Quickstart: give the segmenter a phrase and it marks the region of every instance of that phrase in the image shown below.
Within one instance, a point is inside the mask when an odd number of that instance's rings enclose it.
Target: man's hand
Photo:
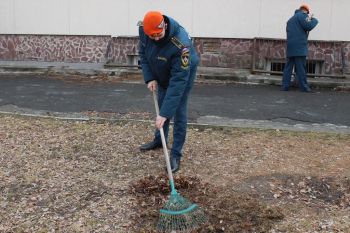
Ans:
[[[147,86],[149,90],[153,92],[154,91],[157,89],[157,81],[155,80],[148,82]]]
[[[161,129],[164,125],[164,124],[167,119],[167,118],[161,116],[157,116],[156,121],[156,125],[157,129]]]
[[[311,21],[314,16],[314,14],[310,13],[309,12],[307,19],[308,22]]]

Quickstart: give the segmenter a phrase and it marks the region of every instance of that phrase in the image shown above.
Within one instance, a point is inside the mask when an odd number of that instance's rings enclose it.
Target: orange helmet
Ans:
[[[303,3],[300,7],[300,9],[304,9],[309,13],[310,12],[310,8],[309,5],[304,3],[304,5]]]
[[[160,33],[163,31],[164,23],[163,24],[164,19],[163,15],[160,12],[156,11],[148,11],[144,17],[143,22],[143,29],[146,35],[151,36],[151,35]]]

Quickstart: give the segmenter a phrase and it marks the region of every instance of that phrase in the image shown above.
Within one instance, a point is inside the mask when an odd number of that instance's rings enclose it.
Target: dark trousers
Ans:
[[[310,88],[307,82],[306,71],[306,57],[304,56],[299,56],[297,57],[289,57],[287,58],[287,62],[284,68],[283,75],[282,86],[282,90],[288,90],[290,86],[291,78],[293,70],[293,68],[295,68],[296,76],[298,80],[300,90],[302,91],[306,91],[310,90]]]
[[[197,66],[191,68],[189,80],[177,109],[173,118],[174,125],[173,130],[173,144],[171,150],[171,156],[179,158],[182,156],[182,149],[185,142],[187,131],[187,106],[189,93],[193,86],[193,84],[196,74]],[[159,107],[161,107],[167,90],[163,88],[158,85],[158,101]],[[169,126],[170,120],[169,118],[164,124],[163,128],[166,139],[167,142],[168,140]],[[155,141],[161,143],[160,131],[156,129],[155,134]]]

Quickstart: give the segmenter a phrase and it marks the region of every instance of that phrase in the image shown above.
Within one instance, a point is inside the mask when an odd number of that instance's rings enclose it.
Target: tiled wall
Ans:
[[[127,55],[130,54],[137,54],[138,52],[138,38],[136,37],[113,37],[115,38],[110,38],[108,45],[107,51],[106,62],[110,62],[120,64],[126,64],[127,62]]]
[[[37,35],[0,35],[0,60],[10,60],[17,61],[19,60],[23,61],[28,60],[32,61],[65,62],[89,62],[93,63],[105,61],[105,56],[108,43],[111,37],[107,36],[71,36]]]
[[[252,53],[252,40],[246,39],[212,39],[196,38],[195,41],[196,46],[201,58],[201,66],[224,67],[242,69],[251,69]]]
[[[332,75],[333,74],[340,74],[344,73],[347,74],[350,72],[349,67],[350,63],[350,42],[321,41],[309,41],[309,50],[308,59],[313,60],[318,60],[323,62],[323,73]],[[266,39],[262,38],[257,38],[253,43],[252,49],[254,52],[255,62],[255,68],[261,70],[264,68],[265,64],[268,59],[284,59],[286,52],[285,40]]]
[[[127,64],[127,54],[136,54],[138,50],[138,37],[128,37],[112,38],[109,36],[81,36],[37,35],[0,35],[0,60],[21,61],[31,60],[29,61],[67,62],[110,63]],[[265,39],[224,39],[202,38],[195,38],[194,42],[201,59],[201,66],[212,67],[221,67],[239,69],[251,69],[254,61],[256,69],[262,66],[267,57],[284,58],[285,54],[285,40]],[[350,42],[309,41],[309,58],[314,59],[320,59],[324,60],[324,73],[331,74],[349,73],[350,49]]]

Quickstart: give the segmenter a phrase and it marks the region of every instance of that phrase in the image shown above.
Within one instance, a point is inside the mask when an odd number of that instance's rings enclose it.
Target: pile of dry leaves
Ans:
[[[227,190],[210,185],[201,183],[199,179],[195,177],[188,177],[180,176],[176,178],[176,186],[181,195],[201,206],[208,216],[209,222],[194,232],[268,232],[272,227],[275,222],[283,219],[283,214],[279,208],[275,207],[270,207],[255,198],[248,195],[243,195],[232,190]],[[133,217],[135,222],[134,227],[135,232],[155,232],[155,224],[158,219],[158,214],[159,210],[166,201],[170,191],[167,178],[163,176],[157,177],[153,176],[149,176],[131,185],[130,191],[132,195],[136,196],[137,204],[135,207],[136,213]]]

